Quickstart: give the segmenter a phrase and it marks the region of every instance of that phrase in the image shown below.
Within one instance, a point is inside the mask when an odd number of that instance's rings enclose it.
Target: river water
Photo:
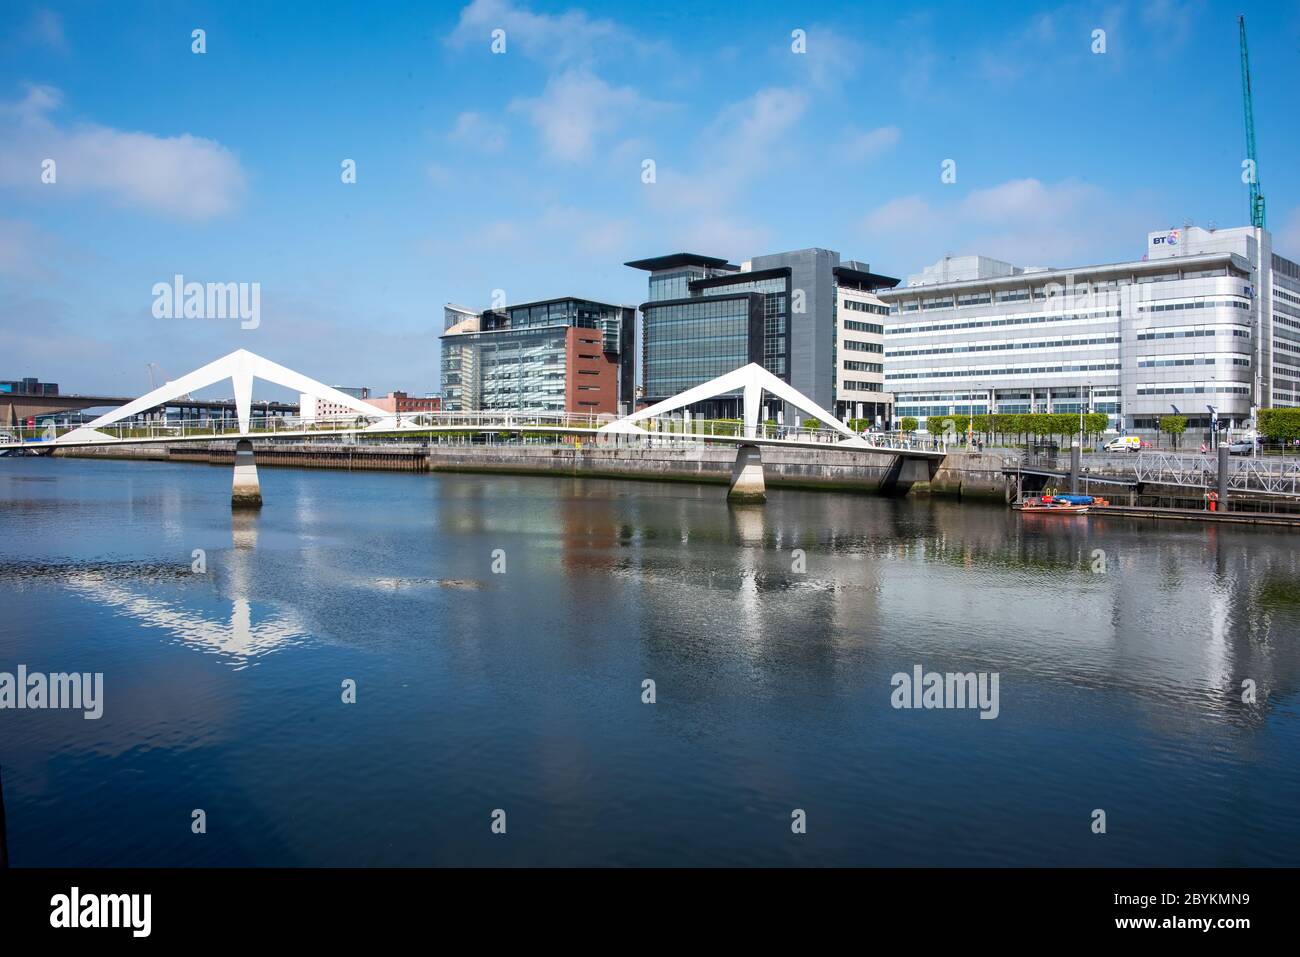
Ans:
[[[1098,517],[1021,516],[998,506],[775,490],[764,507],[728,508],[722,487],[555,478],[262,469],[263,512],[231,516],[229,469],[181,464],[54,459],[0,459],[0,671],[103,673],[102,718],[74,710],[0,709],[0,761],[12,865],[827,865],[1294,865],[1300,862],[1300,572],[1294,532]],[[921,671],[997,676],[996,708],[898,708],[893,676]]]

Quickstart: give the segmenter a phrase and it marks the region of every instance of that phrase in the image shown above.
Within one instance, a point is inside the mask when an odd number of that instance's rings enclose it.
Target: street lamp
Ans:
[[[1091,382],[1087,381],[1081,391],[1086,390],[1086,392],[1080,396],[1079,413],[1079,442],[1081,450],[1084,444],[1084,424],[1085,404],[1090,407],[1091,389]]]

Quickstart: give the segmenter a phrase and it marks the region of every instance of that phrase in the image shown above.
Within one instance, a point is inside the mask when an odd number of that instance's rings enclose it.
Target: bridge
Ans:
[[[1138,490],[1149,485],[1198,492],[1214,491],[1224,503],[1230,494],[1240,495],[1246,493],[1300,500],[1300,460],[1280,457],[1233,457],[1222,447],[1214,455],[1145,450],[1108,456],[1085,456],[1072,454],[1068,468],[1059,468],[1054,458],[1027,456],[1018,461],[1008,460],[1003,473],[1011,476],[1031,475],[1066,481],[1074,492],[1092,484]]]
[[[1,392],[0,397],[0,429],[13,430],[25,428],[24,423],[30,419],[64,413],[122,406],[131,401],[129,397],[11,392]],[[173,409],[197,419],[225,418],[235,416],[235,403],[228,399],[196,399],[183,397],[163,403],[159,407],[140,413],[141,417],[156,412],[161,408]],[[296,414],[298,410],[297,403],[271,402],[256,402],[252,413],[265,417]]]
[[[43,453],[59,448],[235,441],[232,506],[260,507],[262,500],[256,469],[254,443],[338,439],[350,443],[372,435],[411,440],[442,434],[501,434],[567,436],[601,445],[655,446],[701,442],[734,446],[738,453],[728,496],[731,501],[758,502],[766,498],[760,449],[767,447],[877,452],[899,463],[901,482],[929,480],[945,453],[921,448],[901,437],[861,435],[758,364],[750,364],[628,416],[510,411],[391,413],[241,348],[79,427],[61,430],[51,422],[42,430],[17,430],[10,441],[0,443],[0,452]],[[229,379],[234,387],[235,420],[188,419],[140,423],[134,418],[180,397]],[[258,378],[351,410],[351,414],[326,420],[309,420],[296,416],[253,416],[252,385]],[[741,421],[692,418],[689,407],[702,400],[741,392],[744,414]],[[758,421],[764,392],[818,420],[815,427],[774,425]]]

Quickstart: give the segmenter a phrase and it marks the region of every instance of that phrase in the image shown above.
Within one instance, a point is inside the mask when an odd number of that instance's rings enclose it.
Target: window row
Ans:
[[[1118,344],[1122,339],[1118,336],[1102,336],[1059,340],[994,343],[980,345],[943,347],[928,349],[914,349],[891,351],[885,353],[886,357],[895,358],[918,356],[976,352],[991,352],[1021,349],[1056,348],[1085,345]]]
[[[1070,372],[1115,371],[1119,369],[1118,363],[1094,363],[1088,364],[993,369],[951,370],[929,370],[911,373],[889,373],[886,378],[891,381],[907,379],[962,378],[993,376],[1022,376],[1028,374],[1041,374]]]
[[[979,320],[960,323],[942,323],[926,326],[897,327],[886,329],[886,335],[898,335],[914,333],[1008,326],[1081,320],[1100,320],[1110,318],[1119,318],[1121,314],[1119,310],[1099,310],[1091,312],[1059,313],[1038,314]]]

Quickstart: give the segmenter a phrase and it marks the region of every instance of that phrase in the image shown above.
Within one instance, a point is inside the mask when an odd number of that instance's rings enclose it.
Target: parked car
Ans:
[[[1251,440],[1245,439],[1232,442],[1228,446],[1228,451],[1230,455],[1250,455],[1254,450],[1254,444]]]
[[[1143,445],[1139,436],[1120,436],[1107,443],[1104,447],[1104,451],[1109,452],[1138,452]]]

